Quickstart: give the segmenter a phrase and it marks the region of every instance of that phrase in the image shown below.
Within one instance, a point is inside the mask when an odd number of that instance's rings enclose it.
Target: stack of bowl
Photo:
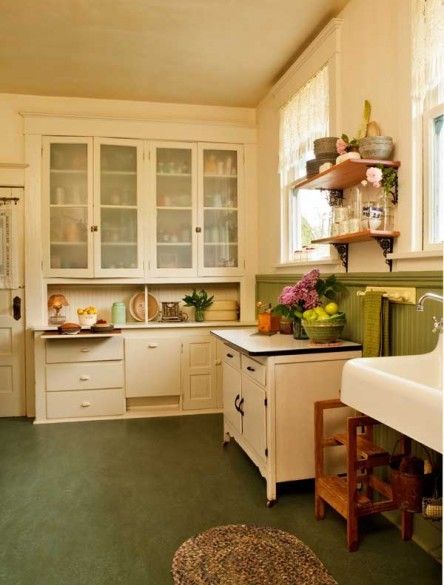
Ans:
[[[337,137],[324,137],[326,138],[321,138],[314,141],[314,147],[315,159],[308,160],[306,163],[306,169],[307,177],[317,174],[321,165],[328,162],[335,164],[337,155],[336,146]]]
[[[388,136],[369,136],[359,140],[359,153],[363,159],[389,160],[391,156],[394,146],[392,137]]]

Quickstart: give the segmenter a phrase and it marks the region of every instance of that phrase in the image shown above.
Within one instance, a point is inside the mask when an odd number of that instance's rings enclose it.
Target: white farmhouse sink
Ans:
[[[437,347],[431,352],[426,354],[394,357],[359,358],[348,361],[343,368],[341,394],[342,402],[433,449],[442,453],[442,335],[440,335]]]

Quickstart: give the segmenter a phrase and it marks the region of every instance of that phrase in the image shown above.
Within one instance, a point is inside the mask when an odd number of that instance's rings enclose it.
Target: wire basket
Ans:
[[[434,497],[424,497],[422,500],[422,514],[424,518],[434,521],[441,520],[442,518],[442,498]]]

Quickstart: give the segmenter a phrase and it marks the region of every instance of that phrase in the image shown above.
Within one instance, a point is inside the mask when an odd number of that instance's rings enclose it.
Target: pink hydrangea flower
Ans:
[[[376,167],[371,167],[367,169],[366,173],[366,177],[369,182],[375,187],[380,187],[381,183],[383,177],[382,170]]]
[[[339,155],[343,154],[347,152],[347,148],[348,144],[341,138],[339,138],[336,142],[336,148],[337,152]]]

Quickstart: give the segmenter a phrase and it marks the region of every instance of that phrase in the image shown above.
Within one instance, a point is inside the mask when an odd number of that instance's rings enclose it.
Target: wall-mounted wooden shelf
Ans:
[[[388,259],[386,255],[393,251],[393,240],[400,235],[400,231],[386,231],[365,229],[359,232],[345,234],[312,240],[313,244],[332,244],[336,249],[340,257],[343,266],[348,272],[348,247],[350,243],[355,243],[376,240],[382,249],[385,260],[391,272],[392,266],[392,260]]]
[[[340,191],[353,186],[359,183],[366,178],[366,174],[367,168],[381,164],[386,167],[399,168],[401,161],[394,161],[366,159],[351,159],[335,165],[323,172],[309,177],[302,178],[294,182],[291,187],[295,189],[323,189],[336,191]]]

